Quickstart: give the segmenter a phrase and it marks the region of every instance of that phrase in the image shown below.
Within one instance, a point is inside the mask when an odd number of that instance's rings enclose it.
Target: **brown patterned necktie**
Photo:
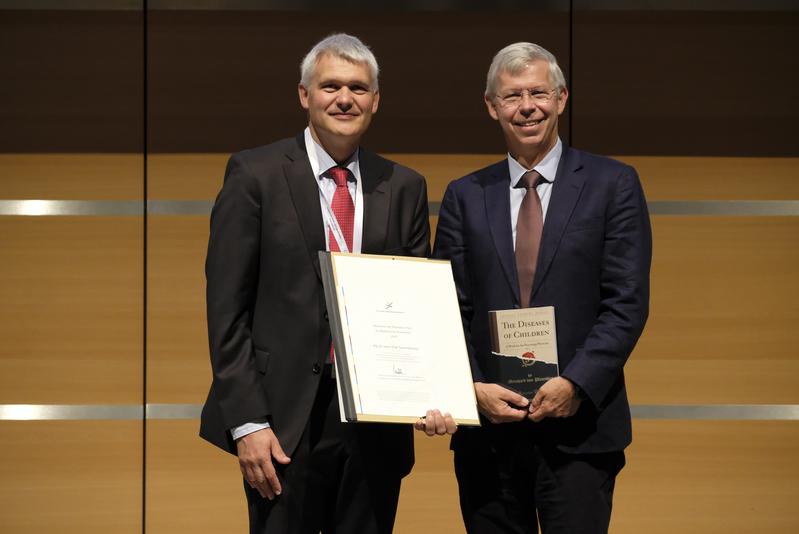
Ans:
[[[526,193],[520,207],[516,225],[516,242],[515,253],[520,295],[520,302],[523,309],[530,306],[531,297],[543,226],[543,219],[541,203],[535,187],[546,181],[537,171],[528,171],[519,181],[516,187],[525,189]]]

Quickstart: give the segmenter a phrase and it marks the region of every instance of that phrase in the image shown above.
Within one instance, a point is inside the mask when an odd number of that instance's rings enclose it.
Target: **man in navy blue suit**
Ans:
[[[636,171],[623,163],[567,147],[558,137],[558,120],[569,99],[564,77],[553,54],[535,44],[516,42],[497,53],[488,72],[485,102],[490,116],[499,123],[507,145],[508,158],[450,183],[440,209],[434,255],[452,261],[477,398],[483,421],[481,428],[462,428],[452,439],[463,517],[468,533],[535,533],[539,526],[545,534],[607,533],[615,478],[625,462],[624,449],[631,441],[631,419],[622,369],[642,331],[648,315],[651,232],[645,198]],[[560,376],[547,381],[531,400],[497,384],[492,361],[488,311],[551,305],[555,310]]]

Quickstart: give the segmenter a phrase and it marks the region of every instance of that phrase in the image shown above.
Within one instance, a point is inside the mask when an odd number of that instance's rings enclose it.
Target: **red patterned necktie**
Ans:
[[[519,181],[516,187],[526,189],[526,193],[519,210],[516,227],[516,245],[515,252],[520,294],[520,303],[523,308],[529,307],[532,295],[532,290],[543,226],[543,219],[541,203],[536,189],[537,185],[546,181],[537,171],[528,171]]]
[[[336,184],[336,189],[332,199],[331,208],[340,228],[347,246],[348,251],[352,253],[355,207],[348,188],[348,180],[351,174],[348,168],[337,166],[329,168],[325,175],[334,180]],[[329,230],[328,240],[330,251],[341,251],[332,230]]]
[[[331,205],[332,210],[340,228],[347,246],[348,251],[352,252],[354,221],[354,204],[348,188],[348,180],[351,175],[350,170],[344,167],[336,166],[329,169],[325,175],[335,181],[336,186]],[[329,251],[340,251],[339,245],[335,238],[333,231],[329,228],[328,235]],[[335,357],[334,348],[332,342],[331,343],[328,363],[334,362]]]

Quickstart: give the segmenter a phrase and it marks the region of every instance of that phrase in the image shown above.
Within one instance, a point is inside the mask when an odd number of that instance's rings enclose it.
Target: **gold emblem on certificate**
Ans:
[[[559,375],[555,323],[554,306],[489,311],[492,345],[492,374],[493,381],[519,393],[524,396],[531,399],[542,385],[548,380]]]

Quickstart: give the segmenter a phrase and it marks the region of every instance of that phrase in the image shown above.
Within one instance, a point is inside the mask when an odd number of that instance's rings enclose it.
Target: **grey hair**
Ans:
[[[306,55],[302,61],[300,67],[301,77],[300,84],[305,87],[309,87],[317,62],[322,55],[329,54],[335,57],[341,58],[353,63],[366,63],[371,73],[373,90],[378,90],[378,81],[379,69],[376,58],[370,49],[359,38],[343,33],[330,35],[315,45]]]
[[[496,95],[497,81],[500,74],[506,72],[512,75],[518,74],[534,61],[542,60],[549,63],[549,82],[555,85],[555,89],[560,90],[566,87],[565,78],[554,55],[539,45],[526,42],[519,42],[507,46],[499,51],[494,57],[488,71],[485,95],[489,97]]]

